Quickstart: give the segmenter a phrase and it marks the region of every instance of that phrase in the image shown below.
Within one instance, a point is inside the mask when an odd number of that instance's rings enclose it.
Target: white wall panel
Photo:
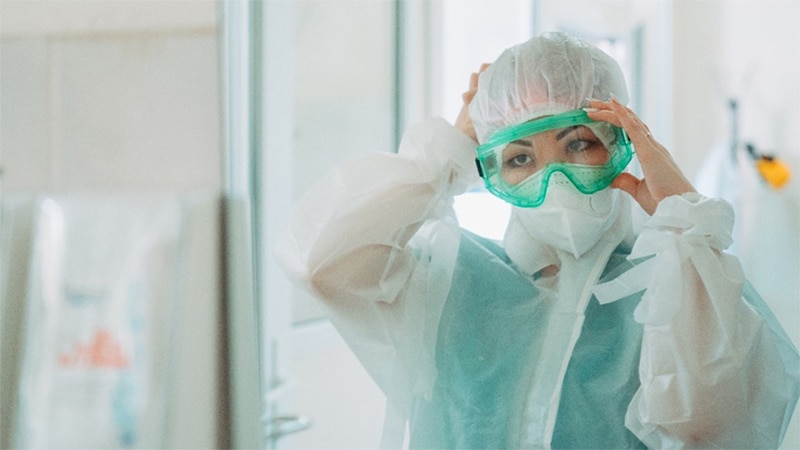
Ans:
[[[165,1],[143,0],[3,0],[0,4],[0,38],[27,36],[60,35],[115,34],[122,32],[173,32],[177,30],[212,30],[216,28],[217,12],[217,2],[213,0],[169,0]]]
[[[54,146],[58,156],[58,188],[118,189],[122,188],[167,190],[176,189],[214,188],[220,185],[220,176],[217,57],[215,36],[151,36],[105,39],[79,39],[58,41],[52,45],[52,99]]]
[[[30,190],[47,189],[51,187],[51,175],[54,163],[51,146],[51,116],[49,108],[49,50],[47,42],[41,39],[27,39],[8,42],[0,42],[0,162],[3,172],[0,176],[0,193],[10,188],[18,190]]]

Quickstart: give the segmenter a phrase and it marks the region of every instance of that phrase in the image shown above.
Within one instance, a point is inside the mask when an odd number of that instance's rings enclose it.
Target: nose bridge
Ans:
[[[547,178],[544,183],[546,188],[550,186],[550,185],[570,183],[574,184],[563,167],[555,167],[547,173]]]
[[[558,130],[549,130],[530,137],[537,159],[537,165],[540,169],[549,163],[566,162],[572,162],[567,153],[563,151],[556,137]]]

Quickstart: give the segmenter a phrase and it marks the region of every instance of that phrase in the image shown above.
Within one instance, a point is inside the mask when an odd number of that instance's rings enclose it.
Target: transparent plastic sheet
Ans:
[[[647,289],[633,315],[644,331],[639,372],[642,383],[626,413],[626,425],[650,448],[714,447],[721,448],[775,448],[779,446],[798,397],[800,362],[795,348],[763,301],[747,282],[737,259],[723,251],[730,245],[733,214],[730,205],[720,199],[707,199],[695,193],[665,198],[638,238],[630,255],[631,260],[644,261],[629,272],[594,289],[603,303],[610,302],[605,292],[616,291],[611,297],[616,299]]]
[[[33,250],[26,303],[27,313],[15,438],[16,448],[155,448],[164,446],[167,413],[166,392],[170,371],[169,353],[180,272],[182,211],[178,198],[143,196],[75,194],[42,197],[38,202],[34,225]]]
[[[435,376],[433,356],[439,317],[446,297],[458,247],[459,232],[452,208],[452,197],[480,183],[474,163],[474,142],[442,119],[433,119],[413,127],[404,137],[398,154],[371,154],[359,160],[342,163],[308,191],[293,209],[284,238],[275,241],[276,257],[291,280],[319,297],[335,326],[364,366],[389,399],[387,417],[398,420],[386,424],[384,446],[401,447],[412,394],[428,396]],[[425,297],[425,302],[407,302]]]

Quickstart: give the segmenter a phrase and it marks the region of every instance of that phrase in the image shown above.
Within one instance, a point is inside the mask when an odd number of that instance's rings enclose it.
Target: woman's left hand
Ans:
[[[463,104],[458,117],[455,122],[455,126],[477,143],[476,133],[469,113],[469,105],[477,92],[479,75],[489,67],[490,63],[483,63],[480,68],[479,71],[471,74],[469,85],[469,89],[462,95]]]
[[[620,174],[610,186],[628,192],[650,216],[654,213],[660,201],[667,197],[696,191],[672,158],[668,150],[654,139],[648,128],[633,111],[620,103],[615,99],[608,101],[591,100],[587,109],[588,116],[593,120],[606,122],[624,129],[632,141],[643,172],[644,177],[639,179],[627,172]]]

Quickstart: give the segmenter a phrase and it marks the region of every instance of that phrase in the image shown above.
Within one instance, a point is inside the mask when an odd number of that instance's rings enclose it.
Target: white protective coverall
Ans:
[[[442,119],[430,119],[408,130],[397,154],[374,154],[340,165],[307,192],[293,210],[286,236],[275,253],[290,278],[316,295],[343,337],[388,398],[384,446],[401,445],[403,422],[408,419],[410,448],[774,448],[779,446],[798,398],[799,354],[764,303],[743,276],[738,260],[723,251],[731,244],[732,210],[726,202],[693,194],[665,198],[640,230],[633,230],[631,215],[639,208],[625,192],[612,190],[619,206],[611,224],[590,249],[576,254],[530,235],[515,207],[503,245],[460,229],[452,209],[453,198],[477,183],[474,141]],[[618,65],[600,51],[565,35],[549,33],[508,50],[483,73],[470,111],[480,142],[497,129],[526,120],[581,107],[587,99],[626,95]],[[552,264],[558,267],[557,273],[541,271]]]

